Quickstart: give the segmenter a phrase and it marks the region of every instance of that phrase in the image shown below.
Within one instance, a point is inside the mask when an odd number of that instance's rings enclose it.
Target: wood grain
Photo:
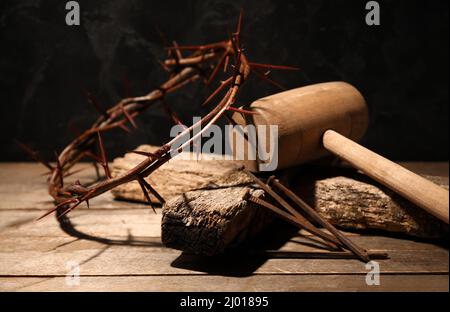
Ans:
[[[202,154],[198,156],[193,153],[183,152],[158,169],[145,179],[166,201],[181,194],[204,186],[230,173],[240,166],[240,162],[234,162],[223,160],[214,160],[214,154]],[[145,202],[146,200],[138,183],[135,181],[120,185],[111,191],[115,198],[141,202]],[[118,176],[123,174],[147,158],[146,157],[135,153],[127,153],[122,157],[116,158],[112,164],[112,176]],[[154,152],[158,147],[147,145],[141,145],[135,150],[147,152]],[[152,202],[159,203],[159,201],[151,194],[149,194]]]
[[[448,291],[448,276],[444,274],[434,275],[382,275],[380,279],[380,285],[368,286],[365,282],[365,275],[337,275],[328,274],[324,275],[255,275],[247,277],[207,276],[128,276],[96,277],[92,276],[80,278],[80,285],[68,286],[65,282],[65,277],[26,277],[0,278],[0,291],[70,291],[74,292],[81,291],[103,291],[107,289],[111,291],[157,291],[222,292],[279,292],[304,291],[308,292],[323,291],[341,292],[364,291],[368,292],[387,291],[406,291],[410,292],[425,291]]]
[[[365,283],[366,268],[358,260],[315,260],[301,259],[301,252],[323,251],[308,234],[280,224],[274,224],[274,230],[263,233],[251,242],[252,250],[245,253],[238,250],[224,258],[192,256],[162,246],[160,231],[161,209],[155,215],[148,206],[117,201],[112,202],[100,200],[93,202],[90,209],[82,207],[69,214],[70,224],[61,226],[52,216],[35,223],[34,219],[53,204],[45,199],[45,182],[39,175],[43,170],[36,164],[0,164],[0,274],[0,291],[181,291],[309,291],[313,290],[322,291],[448,291],[448,248],[431,242],[389,237],[348,233],[356,243],[368,249],[387,250],[392,259],[380,260],[382,274],[380,286],[368,287]],[[67,260],[80,262],[81,284],[72,288],[65,284],[65,277],[68,272],[66,265]],[[260,253],[266,250],[271,250],[297,253],[298,258],[274,258]],[[447,174],[449,164],[428,166],[414,164],[420,170],[437,170],[433,174]],[[82,175],[93,176],[93,170],[89,169]]]

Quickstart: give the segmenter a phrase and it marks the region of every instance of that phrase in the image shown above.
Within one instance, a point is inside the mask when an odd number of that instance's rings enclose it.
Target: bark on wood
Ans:
[[[323,216],[336,226],[351,230],[380,230],[393,233],[400,233],[423,238],[448,238],[448,225],[431,215],[394,192],[364,175],[352,169],[339,168],[329,169],[309,167],[301,173],[292,171],[285,180],[289,181],[294,191],[301,196]],[[448,189],[448,177],[423,176],[426,178],[447,189]]]
[[[162,225],[162,241],[166,246],[182,250],[189,253],[205,255],[214,255],[222,253],[227,248],[235,246],[259,233],[273,218],[268,212],[243,199],[245,193],[250,192],[253,196],[262,197],[264,192],[251,186],[252,182],[244,172],[237,171],[223,176],[214,181],[205,189],[187,192],[180,196],[174,198],[166,203],[163,208]]]
[[[223,160],[214,160],[213,155],[201,154],[202,159],[198,161],[195,154],[191,153],[183,153],[159,168],[149,176],[145,178],[166,201],[174,197],[189,191],[202,187],[224,175],[240,166],[239,162],[234,162]],[[143,202],[146,201],[138,182],[135,181],[120,185],[112,190],[113,197],[119,199]],[[147,157],[133,153],[127,153],[124,157],[115,159],[112,165],[112,175],[116,176],[124,173],[143,161]],[[158,147],[147,145],[142,145],[135,149],[138,151],[151,152],[156,151]],[[152,202],[158,203],[159,201],[151,194],[149,194]]]

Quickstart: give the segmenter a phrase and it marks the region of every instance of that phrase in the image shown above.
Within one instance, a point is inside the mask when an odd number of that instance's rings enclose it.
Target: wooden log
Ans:
[[[224,252],[226,248],[236,246],[259,233],[274,218],[267,211],[242,198],[248,192],[257,197],[263,197],[265,192],[252,186],[252,182],[243,171],[236,171],[230,174],[225,175],[210,183],[209,187],[199,190],[187,192],[168,201],[163,207],[161,241],[168,247],[182,250],[189,253],[205,255],[215,255]]]
[[[388,188],[376,182],[365,175],[350,168],[337,168],[308,166],[288,173],[284,178],[293,190],[312,206],[323,216],[334,225],[344,229],[353,230],[380,230],[391,233],[400,233],[422,238],[443,238],[448,237],[448,225],[402,197]],[[423,177],[448,190],[448,177],[429,176],[425,175]]]

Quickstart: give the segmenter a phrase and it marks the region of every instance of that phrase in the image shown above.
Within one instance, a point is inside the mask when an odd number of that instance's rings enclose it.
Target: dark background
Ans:
[[[0,160],[23,160],[28,159],[14,143],[14,139],[29,143],[50,159],[54,150],[60,151],[74,136],[73,132],[87,128],[97,116],[95,109],[88,104],[81,90],[82,85],[94,93],[104,107],[111,106],[124,95],[123,81],[129,81],[130,95],[141,95],[151,90],[166,78],[157,61],[166,55],[157,28],[170,39],[182,44],[197,44],[223,40],[227,35],[227,25],[234,25],[240,8],[245,10],[243,39],[247,54],[252,61],[299,66],[302,71],[275,73],[274,78],[289,88],[325,81],[342,80],[355,84],[367,99],[371,114],[371,125],[362,144],[394,160],[448,160],[448,29],[448,1],[379,1],[381,8],[381,26],[366,26],[365,21],[365,1],[332,0],[296,1],[257,0],[251,1],[176,1],[120,0],[79,1],[81,8],[81,25],[69,27],[65,23],[65,1],[46,0],[2,1],[0,5],[0,106]],[[108,134],[105,140],[111,158],[142,143],[161,144],[167,139],[171,123],[160,108],[150,108],[139,120],[140,129],[132,136],[119,132]],[[191,116],[198,115],[200,104],[210,90],[203,90],[198,86],[192,86],[169,97],[169,102],[187,124],[191,123]],[[243,104],[277,91],[273,86],[251,79],[245,86],[240,98]]]

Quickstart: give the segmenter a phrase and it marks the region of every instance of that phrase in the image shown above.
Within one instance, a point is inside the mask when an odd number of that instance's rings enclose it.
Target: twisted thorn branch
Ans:
[[[198,46],[180,46],[174,41],[172,47],[168,47],[169,58],[162,62],[162,66],[170,75],[169,79],[154,90],[143,96],[125,98],[110,108],[104,111],[93,96],[89,92],[88,99],[101,113],[93,125],[68,145],[59,156],[61,171],[67,171],[80,160],[85,157],[93,159],[97,174],[99,176],[97,162],[103,166],[107,178],[87,186],[77,183],[63,187],[58,182],[59,173],[52,167],[48,166],[52,171],[49,180],[49,194],[54,197],[57,204],[54,208],[47,212],[44,216],[56,210],[60,217],[66,214],[75,208],[81,203],[101,194],[121,184],[137,180],[146,196],[150,192],[163,203],[164,199],[144,179],[174,156],[185,148],[196,143],[203,133],[223,116],[230,118],[226,113],[231,110],[237,111],[231,107],[235,102],[241,86],[250,74],[251,67],[243,52],[240,41],[243,14],[241,10],[236,32],[230,34],[229,40]],[[209,102],[228,85],[228,90],[214,108],[199,121],[184,129],[181,133],[153,153],[134,152],[148,157],[136,166],[120,176],[111,177],[105,152],[100,132],[121,128],[127,132],[126,121],[136,128],[134,118],[156,102],[163,101],[167,94],[176,91],[186,85],[205,77],[205,68],[213,69],[205,83],[211,82],[216,77],[219,68],[223,67],[226,73],[231,56],[234,60],[232,76],[223,82],[205,102]],[[180,146],[175,145],[180,138],[190,133],[197,133]],[[95,155],[92,151],[96,140],[98,143],[100,156]],[[180,51],[193,51],[190,56],[184,57]],[[176,117],[175,122],[181,123],[174,113],[169,112],[172,118]],[[245,110],[240,110],[241,113],[251,113]]]

